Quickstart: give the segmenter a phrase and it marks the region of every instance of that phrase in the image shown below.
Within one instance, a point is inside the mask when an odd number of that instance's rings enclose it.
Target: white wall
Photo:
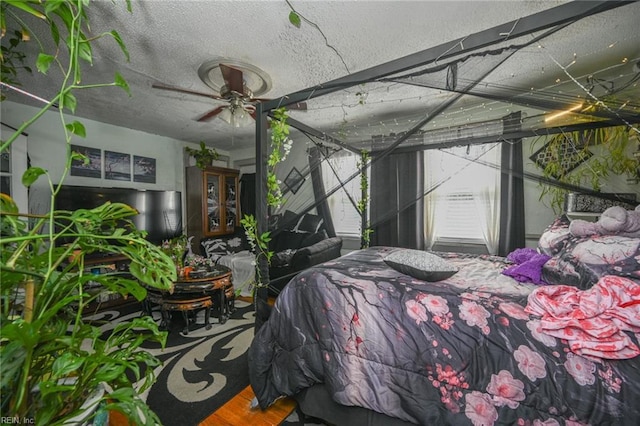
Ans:
[[[174,190],[182,192],[184,206],[184,142],[178,140],[119,127],[82,118],[68,117],[69,121],[78,120],[86,127],[86,138],[73,137],[73,144],[135,155],[151,157],[156,159],[156,183],[143,183],[74,176],[67,176],[63,182],[68,185],[103,187],[121,187],[160,190]],[[62,175],[66,156],[65,140],[58,111],[48,111],[26,130],[28,142],[27,151],[32,166],[41,167],[48,171],[53,183],[58,183]],[[39,109],[6,101],[1,103],[2,122],[16,128],[35,115]],[[41,177],[31,189],[29,196],[30,209],[35,212],[46,211],[49,207],[49,193],[48,183]]]

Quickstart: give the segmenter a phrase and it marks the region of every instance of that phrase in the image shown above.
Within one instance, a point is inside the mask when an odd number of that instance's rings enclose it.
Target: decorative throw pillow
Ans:
[[[300,219],[297,214],[287,209],[282,215],[279,222],[278,228],[282,228],[286,230],[293,230],[297,224]]]
[[[458,268],[440,257],[434,254],[423,251],[410,249],[402,249],[391,253],[384,258],[385,263],[401,273],[426,281],[440,281],[450,277],[458,272]]]
[[[205,240],[201,240],[201,245],[204,251],[206,257],[214,262],[217,262],[221,256],[227,253],[227,239],[207,239]]]
[[[543,265],[542,273],[543,279],[550,284],[559,284],[575,286],[587,290],[605,275],[616,275],[631,278],[640,279],[640,239],[617,236],[593,236],[585,238],[572,238],[565,248]]]
[[[311,214],[304,214],[297,224],[294,230],[298,232],[302,232],[317,233],[322,225],[324,219],[317,215]]]
[[[545,254],[549,256],[553,256],[558,253],[564,248],[568,241],[572,236],[569,231],[570,219],[564,214],[553,220],[555,221],[544,230],[538,242],[538,249],[540,253]]]

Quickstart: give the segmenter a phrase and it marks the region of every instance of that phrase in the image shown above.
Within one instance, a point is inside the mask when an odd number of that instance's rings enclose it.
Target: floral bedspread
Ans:
[[[261,407],[265,408],[284,395],[292,395],[316,383],[325,383],[337,403],[366,408],[420,425],[640,425],[640,361],[638,357],[624,360],[591,360],[572,353],[566,341],[540,332],[540,317],[526,314],[527,297],[538,285],[520,283],[500,272],[510,264],[501,258],[446,255],[461,270],[450,278],[437,282],[424,282],[403,274],[387,266],[382,258],[398,248],[376,247],[352,253],[303,272],[288,284],[278,298],[269,319],[257,333],[249,350],[250,381]],[[638,336],[629,334],[636,344]]]

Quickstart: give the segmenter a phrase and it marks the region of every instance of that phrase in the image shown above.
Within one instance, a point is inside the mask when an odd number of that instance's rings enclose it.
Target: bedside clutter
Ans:
[[[342,241],[341,237],[329,237],[323,227],[322,218],[313,214],[305,214],[299,218],[293,212],[287,211],[282,215],[276,215],[271,218],[270,225],[272,239],[270,243],[270,250],[274,252],[269,270],[270,282],[269,294],[275,297],[296,273],[315,265],[339,257],[341,253]],[[203,239],[201,245],[205,255],[218,262],[224,256],[232,255],[237,256],[244,256],[245,252],[250,250],[243,228],[239,227],[234,234],[230,235]]]

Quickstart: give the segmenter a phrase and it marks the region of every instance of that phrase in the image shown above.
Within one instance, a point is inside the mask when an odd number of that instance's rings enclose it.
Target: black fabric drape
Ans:
[[[393,153],[379,160],[374,158],[371,167],[370,198],[370,221],[373,232],[371,236],[371,245],[380,245],[401,247],[417,249],[424,249],[424,206],[423,202],[424,180],[423,152]]]
[[[329,237],[335,237],[336,234],[332,219],[331,212],[326,197],[326,192],[322,176],[322,171],[321,167],[322,155],[318,147],[314,147],[309,150],[309,158],[310,172],[314,195],[316,203],[316,212],[324,219],[323,226]]]
[[[523,155],[521,139],[503,142],[501,148],[501,196],[499,245],[498,254],[504,257],[517,248],[523,248],[525,244],[525,220],[524,197],[523,164]],[[519,112],[505,117],[503,121],[505,129],[519,128],[521,116]]]
[[[255,196],[256,186],[256,173],[245,173],[241,176],[240,183],[240,195],[241,211],[242,215],[246,214],[255,216],[256,210],[256,200]]]

